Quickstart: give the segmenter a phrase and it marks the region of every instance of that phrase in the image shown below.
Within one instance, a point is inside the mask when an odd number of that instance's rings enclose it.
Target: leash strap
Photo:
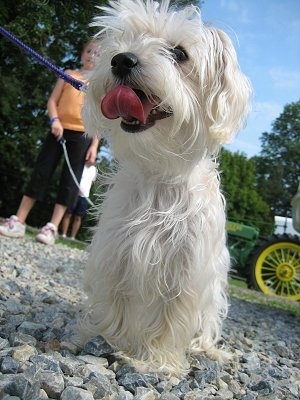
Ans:
[[[20,40],[14,35],[1,26],[0,27],[0,33],[27,53],[32,56],[39,60],[43,65],[54,72],[62,79],[71,85],[78,90],[82,91],[86,91],[87,85],[83,82],[74,78],[57,67],[24,43]],[[65,139],[62,137],[60,140],[60,144],[62,145],[64,153],[65,158],[70,172],[73,179],[77,187],[80,189],[80,185],[75,175],[70,163],[65,143]],[[95,207],[95,206],[89,198],[86,198],[89,204]]]
[[[71,85],[78,90],[82,91],[86,91],[87,87],[85,83],[72,77],[50,62],[20,40],[14,35],[1,26],[0,27],[0,33],[27,53],[32,56],[39,60],[43,65],[54,72],[62,79]]]
[[[60,137],[62,138],[58,142],[62,145],[65,158],[67,164],[72,177],[75,183],[79,190],[80,190],[80,185],[77,179],[71,166],[67,151],[66,146],[66,141],[64,137]],[[91,206],[95,207],[95,205],[87,196],[86,198],[88,202]]]

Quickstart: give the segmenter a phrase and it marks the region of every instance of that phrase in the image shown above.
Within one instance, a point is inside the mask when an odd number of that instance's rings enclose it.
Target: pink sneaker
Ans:
[[[50,245],[54,245],[58,235],[57,233],[57,229],[52,223],[48,222],[41,230],[39,234],[36,237],[36,241],[37,241],[41,243]]]
[[[0,226],[0,234],[4,236],[17,238],[21,238],[25,236],[25,232],[26,226],[20,222],[17,216],[13,215],[3,221]]]

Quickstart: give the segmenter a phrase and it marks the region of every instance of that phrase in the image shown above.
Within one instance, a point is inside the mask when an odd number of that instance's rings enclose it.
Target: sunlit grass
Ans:
[[[243,288],[247,288],[247,285],[245,281],[243,280],[237,279],[230,277],[229,280],[229,284],[232,285],[237,286]]]
[[[267,295],[261,292],[252,289],[248,289],[245,285],[244,287],[240,286],[241,281],[237,281],[233,279],[230,279],[229,288],[229,294],[232,296],[246,301],[252,303],[264,305],[275,308],[279,310],[293,313],[300,316],[300,302],[290,300],[277,296]]]

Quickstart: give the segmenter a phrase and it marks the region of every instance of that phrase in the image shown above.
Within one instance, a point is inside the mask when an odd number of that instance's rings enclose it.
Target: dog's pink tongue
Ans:
[[[153,105],[141,91],[140,98],[134,90],[129,87],[122,85],[116,87],[106,94],[104,98],[101,103],[101,110],[104,116],[109,119],[117,119],[118,117],[122,117],[126,119],[135,119],[145,124],[148,116],[153,106]]]

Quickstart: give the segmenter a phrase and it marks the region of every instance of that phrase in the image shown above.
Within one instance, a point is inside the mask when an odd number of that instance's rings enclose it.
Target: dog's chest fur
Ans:
[[[113,178],[113,183],[102,206],[102,215],[94,241],[97,240],[102,249],[106,242],[108,246],[115,248],[119,262],[114,259],[114,265],[108,267],[117,271],[121,267],[129,269],[131,274],[138,275],[142,280],[142,275],[153,277],[153,273],[161,274],[161,268],[170,273],[176,269],[177,264],[184,274],[188,268],[196,280],[199,271],[206,268],[205,264],[210,257],[210,252],[215,251],[215,237],[224,237],[223,231],[224,227],[223,200],[219,190],[219,180],[212,161],[204,160],[194,170],[187,181],[167,182],[129,170],[121,169]],[[220,250],[225,245],[222,239],[218,245]]]

